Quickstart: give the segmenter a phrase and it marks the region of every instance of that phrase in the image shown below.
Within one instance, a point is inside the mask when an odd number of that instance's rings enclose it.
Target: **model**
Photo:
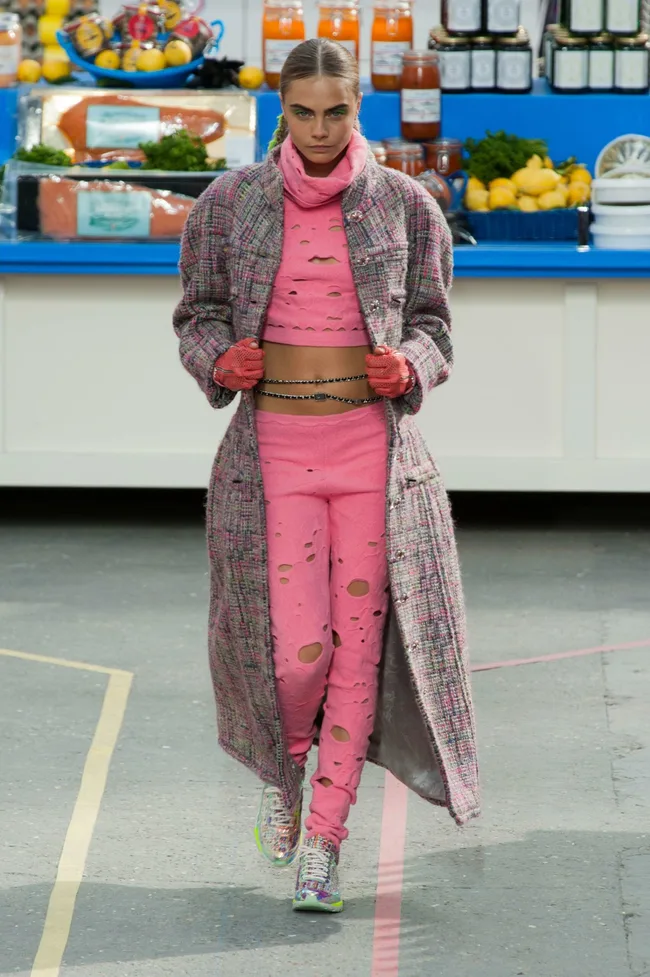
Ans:
[[[366,758],[384,767],[428,801],[446,807],[459,825],[479,814],[478,773],[461,580],[447,496],[437,468],[413,420],[428,392],[448,378],[452,364],[448,295],[453,271],[450,233],[436,202],[413,179],[378,165],[359,131],[360,88],[357,62],[341,45],[322,39],[300,43],[287,58],[281,77],[282,118],[267,160],[218,177],[190,213],[183,240],[180,265],[184,294],[173,319],[182,361],[215,408],[227,407],[241,390],[241,399],[214,462],[207,501],[207,532],[211,577],[209,644],[221,746],[265,782],[255,834],[260,851],[276,866],[299,859],[294,908],[337,912],[343,907],[338,877],[339,852]],[[304,772],[309,750],[319,741],[309,812],[301,841]]]

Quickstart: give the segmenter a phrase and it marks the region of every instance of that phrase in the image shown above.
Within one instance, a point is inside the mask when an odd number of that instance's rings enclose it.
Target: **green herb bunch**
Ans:
[[[151,170],[160,170],[186,172],[201,172],[226,169],[226,161],[209,159],[205,145],[201,139],[192,135],[186,130],[180,130],[162,138],[159,142],[153,142],[141,143],[139,147],[147,157],[142,169]]]
[[[543,160],[548,154],[547,144],[542,140],[523,139],[515,135],[508,134],[503,131],[493,132],[487,131],[485,138],[480,140],[468,139],[465,144],[465,150],[469,157],[466,167],[468,173],[486,185],[496,178],[509,178],[518,170],[524,167],[531,156],[538,154]]]

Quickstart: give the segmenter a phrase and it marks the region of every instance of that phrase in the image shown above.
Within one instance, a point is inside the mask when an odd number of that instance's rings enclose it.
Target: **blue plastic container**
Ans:
[[[577,241],[579,234],[579,217],[577,209],[560,209],[542,212],[526,213],[505,210],[485,213],[465,211],[465,215],[476,241],[514,242],[519,241]]]

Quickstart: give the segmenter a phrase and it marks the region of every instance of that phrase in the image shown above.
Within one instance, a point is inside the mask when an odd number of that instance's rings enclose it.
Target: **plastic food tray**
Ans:
[[[475,238],[479,241],[577,241],[579,236],[579,212],[575,209],[560,209],[543,212],[525,213],[514,211],[496,211],[488,213],[472,212],[465,212],[465,216]]]
[[[140,88],[178,88],[183,86],[191,75],[199,69],[205,60],[202,56],[185,65],[152,72],[129,72],[98,67],[92,62],[85,59],[76,51],[68,34],[64,31],[58,31],[57,36],[58,42],[74,65],[95,77],[114,82],[116,86]],[[211,21],[211,27],[221,26],[211,43],[211,51],[217,53],[224,32],[223,23],[219,21]]]

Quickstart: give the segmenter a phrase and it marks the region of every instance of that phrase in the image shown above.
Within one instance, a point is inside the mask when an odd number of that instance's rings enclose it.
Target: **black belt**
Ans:
[[[258,394],[278,399],[322,401],[328,400],[353,405],[363,405],[375,403],[383,399],[379,397],[365,398],[346,398],[323,392],[307,395],[294,395],[278,393],[262,390],[256,390]],[[298,385],[348,382],[368,379],[367,375],[363,374],[350,377],[343,377],[322,379],[296,380],[284,380],[265,378],[259,382],[270,384],[281,385],[294,384]]]

